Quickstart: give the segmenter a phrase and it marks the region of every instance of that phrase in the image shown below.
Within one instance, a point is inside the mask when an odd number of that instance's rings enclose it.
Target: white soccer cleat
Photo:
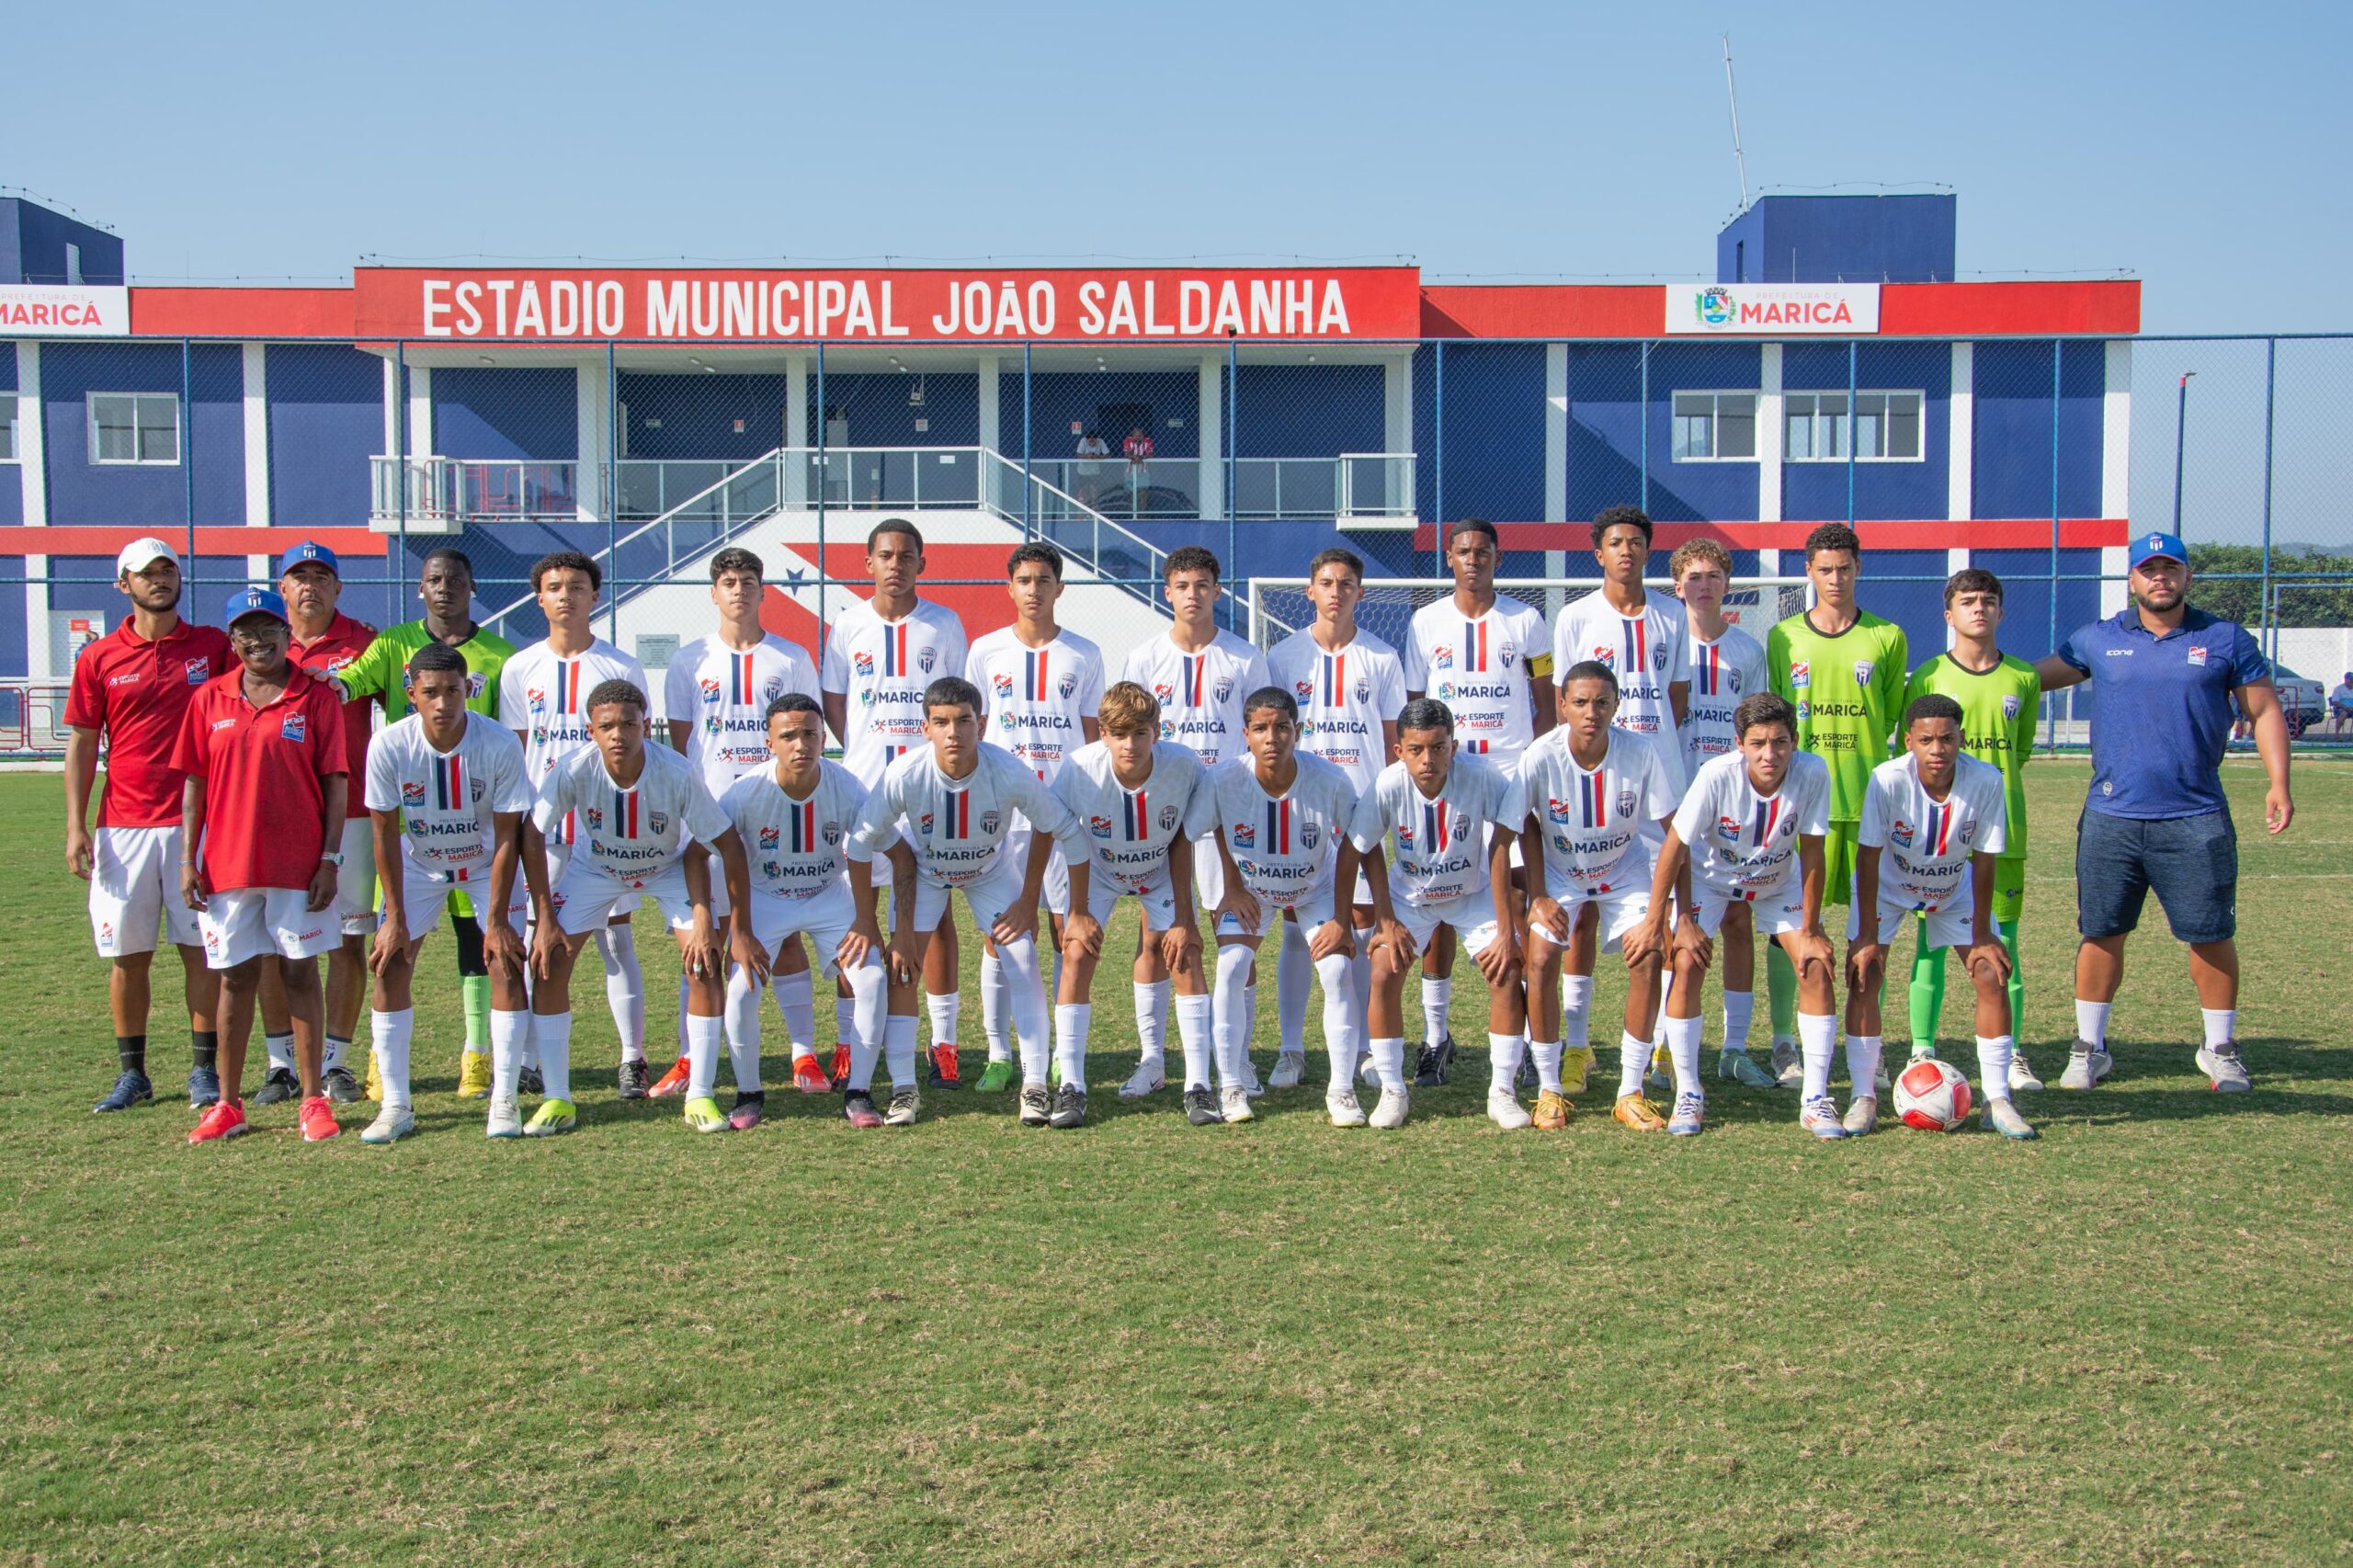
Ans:
[[[1411,1088],[1385,1088],[1370,1118],[1370,1125],[1376,1130],[1394,1130],[1406,1124],[1410,1109]]]
[[[1243,1066],[1244,1091],[1249,1098],[1262,1097],[1267,1091],[1256,1074],[1254,1063],[1245,1057]]]
[[[1826,1141],[1843,1139],[1848,1135],[1840,1119],[1834,1099],[1826,1094],[1805,1101],[1801,1113],[1801,1127],[1818,1139]]]
[[[1802,1086],[1803,1068],[1802,1054],[1794,1040],[1778,1037],[1772,1044],[1769,1057],[1771,1069],[1780,1087],[1796,1089]]]
[[[2222,1092],[2244,1092],[2251,1089],[2251,1079],[2234,1042],[2228,1042],[2219,1046],[2200,1049],[2195,1055],[2196,1065],[2207,1075],[2213,1090]]]
[[[487,1119],[487,1136],[492,1139],[509,1139],[522,1136],[522,1121],[517,1102],[513,1096],[493,1097],[489,1107]]]
[[[2032,1071],[2024,1054],[2020,1051],[2013,1055],[2008,1068],[2007,1078],[2008,1086],[2012,1093],[2039,1092],[2044,1090],[2045,1085]]]
[[[1147,1097],[1165,1087],[1165,1068],[1159,1059],[1145,1059],[1117,1091],[1120,1097],[1132,1099]]]
[[[1267,1087],[1286,1089],[1298,1087],[1302,1080],[1306,1061],[1304,1052],[1280,1051],[1274,1068],[1267,1080]]]
[[[1841,1124],[1847,1136],[1863,1136],[1872,1132],[1876,1130],[1879,1102],[1876,1096],[1858,1096],[1852,1099]]]
[[[1990,1099],[1984,1108],[1985,1125],[2008,1139],[2020,1141],[2032,1140],[2039,1136],[2037,1131],[2022,1116],[2008,1098]]]
[[[1911,1050],[1907,1066],[1925,1061],[1936,1059],[1937,1052],[1932,1045],[1925,1047],[1915,1045]]]
[[[1363,1126],[1368,1119],[1352,1088],[1344,1087],[1326,1097],[1327,1114],[1333,1126],[1336,1128],[1350,1128]]]
[[[1503,1090],[1491,1089],[1487,1099],[1486,1114],[1499,1128],[1509,1131],[1524,1130],[1531,1125],[1532,1118],[1512,1094]]]
[[[1359,1057],[1356,1074],[1359,1083],[1365,1086],[1378,1088],[1380,1085],[1378,1069],[1368,1051]]]
[[[360,1135],[361,1142],[370,1144],[384,1144],[393,1142],[415,1131],[415,1119],[412,1109],[405,1106],[397,1107],[384,1106]]]
[[[2112,1056],[2105,1049],[2096,1049],[2078,1039],[2071,1053],[2069,1063],[2061,1079],[2060,1088],[2070,1091],[2088,1091],[2112,1071]]]
[[[1673,1136],[1693,1136],[1702,1132],[1704,1125],[1704,1096],[1693,1090],[1677,1096],[1665,1130]]]
[[[1249,1104],[1249,1096],[1246,1089],[1239,1085],[1222,1087],[1219,1093],[1219,1107],[1222,1119],[1227,1123],[1245,1122],[1254,1119],[1255,1114]]]

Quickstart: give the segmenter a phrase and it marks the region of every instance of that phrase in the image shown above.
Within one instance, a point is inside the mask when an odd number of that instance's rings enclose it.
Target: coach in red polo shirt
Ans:
[[[233,593],[222,614],[239,666],[199,689],[186,713],[174,761],[184,772],[182,895],[198,911],[209,964],[222,973],[221,1062],[223,1095],[189,1136],[192,1142],[233,1137],[247,1130],[241,1098],[243,1065],[261,970],[276,968],[290,1008],[301,1096],[300,1123],[306,1141],[332,1138],[340,1131],[321,1088],[323,1003],[314,959],[339,941],[335,903],[348,784],[340,699],[337,688],[301,671],[287,657],[291,631],[279,595],[247,587]]]
[[[219,984],[203,961],[198,917],[180,894],[182,775],[171,764],[183,717],[194,693],[233,664],[227,637],[217,629],[188,624],[176,613],[183,588],[179,557],[161,540],[142,537],[119,553],[117,586],[131,602],[131,618],[84,650],[74,665],[66,710],[66,857],[71,872],[90,883],[89,910],[97,951],[112,962],[108,986],[119,1055],[119,1078],[97,1111],[120,1111],[153,1096],[145,1064],[152,960],[160,932],[181,950],[193,1051],[187,1087],[192,1108],[202,1109],[219,1100],[214,1015]],[[86,825],[100,746],[108,755],[96,839]]]
[[[351,1104],[363,1096],[359,1082],[347,1065],[366,988],[366,947],[375,926],[376,888],[372,835],[367,812],[347,817],[339,848],[343,856],[335,907],[343,940],[327,957],[322,1086],[332,1102]],[[288,655],[297,666],[323,680],[353,663],[374,639],[377,628],[339,612],[339,562],[330,547],[306,540],[283,555],[278,586],[292,629]],[[290,1096],[298,1088],[286,1029],[287,1006],[270,973],[264,971],[259,1004],[271,1058],[269,1074],[254,1104],[267,1105]],[[346,765],[354,789],[363,780],[372,726],[372,702],[363,699],[343,704]]]

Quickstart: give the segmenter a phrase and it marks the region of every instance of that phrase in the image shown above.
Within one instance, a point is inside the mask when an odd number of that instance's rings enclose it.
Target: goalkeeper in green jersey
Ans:
[[[1953,646],[1912,673],[1904,704],[1931,694],[1951,698],[1961,710],[1961,743],[1966,753],[2002,770],[2006,801],[2006,846],[1996,858],[1993,915],[1997,933],[2010,958],[2008,993],[2014,1035],[2022,1028],[2023,988],[2018,967],[2018,935],[2028,832],[2022,770],[2032,745],[2040,687],[2034,665],[1998,652],[1995,638],[2004,612],[2004,586],[1993,573],[1971,567],[1953,574],[1944,589],[1945,619],[1953,631]],[[1922,941],[1915,955],[1909,994],[1914,1062],[1934,1054],[1944,994],[1945,951]],[[2021,1050],[2011,1056],[2007,1085],[2013,1092],[2041,1089]]]
[[[467,708],[496,721],[500,673],[516,650],[511,642],[479,627],[472,618],[473,574],[470,558],[458,549],[445,546],[429,551],[422,564],[419,593],[427,612],[423,619],[399,624],[381,631],[358,658],[333,676],[347,699],[373,699],[382,706],[386,722],[399,721],[411,710],[403,679],[410,658],[426,644],[438,642],[457,649],[467,665]],[[492,1085],[487,1026],[492,994],[480,931],[467,892],[453,889],[449,896],[466,1023],[466,1042],[460,1067],[460,1097],[486,1096]]]
[[[1804,542],[1805,571],[1815,598],[1809,609],[1776,623],[1766,639],[1768,688],[1795,706],[1797,745],[1824,758],[1832,776],[1828,829],[1824,841],[1824,903],[1845,904],[1850,898],[1864,794],[1873,767],[1890,757],[1890,742],[1903,711],[1908,650],[1904,631],[1890,621],[1860,610],[1855,600],[1860,557],[1859,539],[1851,528],[1831,522],[1813,528]],[[1779,947],[1768,944],[1768,989],[1774,1034],[1773,1068],[1785,1086],[1795,1086],[1802,1063],[1794,1035],[1797,983],[1794,970]],[[1855,1093],[1870,1094],[1871,1085],[1856,1085]]]

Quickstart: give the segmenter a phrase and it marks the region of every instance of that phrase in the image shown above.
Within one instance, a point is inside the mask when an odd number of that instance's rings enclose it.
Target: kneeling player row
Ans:
[[[1418,699],[1401,712],[1399,757],[1360,800],[1335,767],[1297,751],[1297,708],[1280,687],[1252,693],[1243,713],[1249,756],[1207,769],[1185,748],[1158,741],[1158,704],[1129,682],[1105,694],[1101,742],[1078,751],[1052,787],[979,736],[980,695],[961,678],[935,681],[925,694],[925,745],[892,763],[873,792],[823,758],[817,704],[787,693],[766,714],[772,765],[743,777],[716,801],[674,753],[646,746],[643,693],[608,680],[585,704],[594,742],[531,792],[514,736],[465,711],[463,662],[427,647],[406,674],[415,714],[388,730],[369,758],[367,797],[388,878],[373,954],[382,1112],[363,1137],[383,1142],[409,1131],[410,975],[449,886],[484,884],[484,946],[494,969],[492,1136],[560,1133],[575,1124],[569,1091],[570,973],[578,952],[615,912],[650,898],[671,923],[685,969],[688,1125],[723,1131],[713,1080],[723,1040],[742,1094],[757,1097],[760,997],[782,945],[804,935],[847,993],[844,1114],[860,1127],[915,1118],[915,976],[958,889],[1004,966],[1020,1051],[1022,1121],[1066,1127],[1085,1120],[1089,1000],[1106,919],[1123,895],[1142,905],[1144,958],[1174,974],[1187,1114],[1197,1124],[1249,1119],[1256,1083],[1248,1058],[1256,947],[1272,924],[1296,921],[1324,989],[1329,1114],[1336,1125],[1399,1126],[1409,1113],[1400,999],[1406,968],[1442,928],[1455,931],[1490,984],[1494,1119],[1510,1127],[1564,1123],[1563,1013],[1582,1014],[1597,950],[1622,950],[1631,979],[1618,1120],[1643,1131],[1699,1131],[1698,993],[1720,928],[1759,924],[1800,968],[1807,1131],[1835,1138],[1875,1124],[1876,1017],[1886,937],[1908,911],[1929,913],[1929,940],[1963,948],[1975,982],[1990,1120],[2013,1137],[2031,1134],[2007,1101],[2006,954],[1988,936],[1992,858],[2003,842],[1999,775],[1960,755],[1957,716],[1944,699],[1923,699],[1907,716],[1907,753],[1874,773],[1849,929],[1849,1061],[1859,1097],[1843,1119],[1828,1097],[1835,959],[1820,923],[1827,789],[1820,759],[1795,752],[1788,704],[1760,693],[1739,706],[1739,751],[1709,763],[1678,801],[1651,741],[1613,727],[1615,676],[1597,663],[1565,672],[1562,724],[1506,775],[1455,747],[1446,705]],[[1671,1117],[1642,1098],[1640,1075],[1663,971],[1677,1092]],[[1064,959],[1050,1023],[1034,934],[1042,897]],[[546,1096],[526,1125],[517,1104],[524,1044],[536,1047]],[[1533,1118],[1513,1093],[1525,1042],[1540,1083]],[[1381,1096],[1369,1118],[1352,1090],[1366,1051]],[[1201,964],[1195,908],[1213,915],[1214,976]],[[1360,938],[1339,895],[1352,887],[1374,916]],[[878,881],[895,892],[888,938],[872,914]],[[892,1078],[887,1117],[872,1102],[878,1058]],[[1349,960],[1368,940],[1370,994],[1358,991]],[[1525,909],[1513,881],[1514,847],[1529,869]]]

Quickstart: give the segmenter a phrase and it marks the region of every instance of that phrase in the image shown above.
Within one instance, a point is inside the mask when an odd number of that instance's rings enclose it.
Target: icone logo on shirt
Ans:
[[[669,820],[666,814],[658,811],[650,813],[650,823],[652,833],[658,837],[665,833]]]
[[[779,847],[780,841],[780,830],[774,826],[764,826],[758,829],[757,841],[757,848],[763,851],[775,849]]]
[[[190,686],[202,685],[209,677],[209,656],[201,656],[185,661],[184,671],[186,683]]]
[[[425,784],[415,781],[404,781],[402,788],[404,805],[410,809],[420,808],[425,804],[426,792]]]
[[[1573,809],[1570,803],[1558,799],[1548,797],[1547,814],[1549,820],[1564,824],[1569,821]]]
[[[1511,666],[1517,652],[1515,646],[1507,641],[1499,645],[1498,657],[1504,667],[1507,669]]]
[[[288,716],[281,722],[281,737],[290,742],[301,743],[307,739],[306,715],[298,712]]]
[[[1312,850],[1315,847],[1319,835],[1318,827],[1312,822],[1303,822],[1301,828],[1301,836],[1305,848]]]
[[[854,672],[860,676],[872,676],[875,668],[874,660],[870,653],[864,652],[858,652],[853,655]]]
[[[1227,702],[1233,693],[1234,683],[1231,677],[1221,677],[1214,685],[1215,700],[1220,704]]]
[[[1254,848],[1256,839],[1254,824],[1235,824],[1231,826],[1229,835],[1234,848]]]
[[[1810,687],[1811,677],[1810,661],[1793,661],[1790,666],[1790,682],[1793,688],[1804,688]]]
[[[930,673],[936,661],[936,653],[933,647],[925,644],[917,653],[916,662],[920,669],[926,675]]]
[[[1595,645],[1590,652],[1590,658],[1608,668],[1614,669],[1616,665],[1616,651],[1613,647],[1606,645]]]
[[[1307,699],[1313,697],[1314,689],[1314,684],[1312,680],[1303,679],[1294,682],[1294,689],[1299,699]]]
[[[1900,847],[1910,847],[1915,833],[1912,825],[1901,818],[1896,818],[1890,828],[1890,841]]]
[[[1064,674],[1058,683],[1058,690],[1064,699],[1072,697],[1075,692],[1076,677],[1072,674]]]
[[[1450,647],[1441,646],[1434,651],[1432,660],[1434,667],[1443,670],[1453,668],[1453,653]]]
[[[1654,669],[1662,672],[1665,669],[1668,658],[1668,652],[1663,644],[1654,649],[1652,658]]]
[[[1635,808],[1637,801],[1636,792],[1631,788],[1621,789],[1617,797],[1617,808],[1620,818],[1631,817]]]
[[[592,806],[584,809],[583,815],[587,825],[592,831],[600,830],[603,824],[603,812],[601,808]]]
[[[543,710],[545,706],[545,694],[542,688],[535,687],[526,687],[526,696],[528,704],[532,710],[537,711]]]
[[[998,672],[992,676],[992,685],[995,694],[1000,698],[1008,698],[1014,693],[1015,683],[1009,673]]]
[[[1099,838],[1109,838],[1113,831],[1113,824],[1108,817],[1099,815],[1090,815],[1089,820],[1089,826],[1093,835]]]
[[[2188,651],[2188,661],[2190,665],[2202,666],[2207,663],[2209,649],[2200,645],[2193,645]]]
[[[707,704],[715,704],[722,700],[722,685],[717,679],[706,676],[699,678],[699,685],[703,701]]]
[[[2002,699],[2002,710],[2006,720],[2014,720],[2018,714],[2021,708],[2021,699],[2016,694],[2007,694]]]
[[[1164,705],[1168,703],[1174,699],[1174,688],[1171,685],[1164,683],[1155,683],[1153,688],[1156,701]]]

